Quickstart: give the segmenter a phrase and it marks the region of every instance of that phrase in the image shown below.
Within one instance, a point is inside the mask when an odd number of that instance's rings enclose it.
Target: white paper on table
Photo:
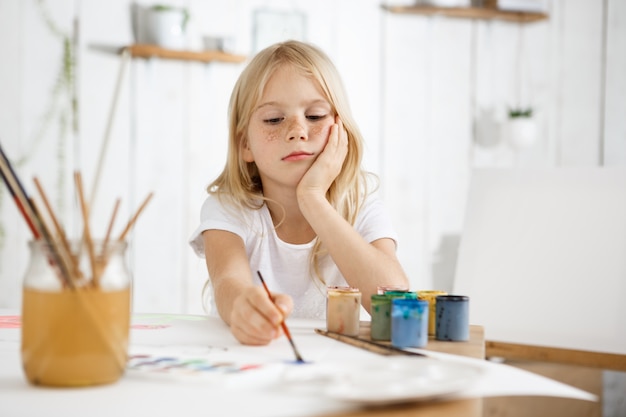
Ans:
[[[343,363],[346,368],[356,363],[367,369],[369,363],[385,358],[367,351],[315,334],[312,329],[325,327],[325,322],[317,320],[292,319],[287,322],[295,342],[305,360],[312,362],[315,366],[291,366],[289,361],[293,354],[286,338],[277,339],[271,345],[262,347],[243,346],[233,337],[227,326],[217,318],[209,318],[198,316],[169,316],[175,325],[168,329],[163,329],[155,341],[166,342],[167,350],[161,353],[192,352],[200,346],[214,349],[214,356],[221,360],[231,359],[238,363],[256,363],[266,365],[262,372],[256,372],[264,385],[280,384],[283,379],[291,388],[300,381],[306,384],[312,384],[316,381],[328,385],[332,380],[329,369],[341,375]],[[560,382],[509,365],[456,355],[417,349],[408,349],[422,353],[431,358],[471,365],[481,368],[482,374],[472,386],[453,395],[449,398],[463,398],[520,395],[552,396],[594,401],[598,400],[597,396]],[[142,348],[147,351],[145,345],[151,342],[149,329],[143,333],[135,326],[133,330],[135,349]],[[134,321],[146,324],[153,320],[162,323],[166,316],[145,315],[136,317]],[[255,381],[251,372],[244,378],[233,374],[228,386],[238,386],[237,379],[241,379],[241,386],[249,386],[243,381]],[[204,326],[207,330],[206,334],[201,331]],[[159,349],[153,343],[152,349]]]
[[[588,392],[537,374],[508,365],[489,361],[438,352],[416,349],[407,349],[409,350],[423,353],[430,357],[462,363],[474,364],[484,370],[482,377],[477,380],[475,384],[454,395],[458,398],[508,396],[551,396],[593,401],[598,401],[597,396]]]

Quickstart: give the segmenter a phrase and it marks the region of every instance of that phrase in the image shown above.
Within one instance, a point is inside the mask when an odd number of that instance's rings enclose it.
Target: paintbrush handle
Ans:
[[[345,335],[338,333],[315,328],[315,332],[322,335],[365,350],[375,353],[387,356],[399,355],[410,356],[416,356],[427,357],[424,354],[416,352],[404,350],[393,346],[354,336]]]
[[[70,287],[73,287],[68,267],[64,260],[60,255],[55,242],[37,208],[32,199],[28,197],[26,191],[1,146],[0,147],[0,172],[19,210],[26,221],[33,234],[35,240],[43,239],[48,246],[49,250],[48,256],[51,264],[55,265],[58,269],[59,276],[62,281]]]
[[[294,343],[290,333],[284,319],[282,320],[281,326],[293,350],[295,355],[298,362],[304,362],[304,361]],[[272,300],[271,294],[259,270],[257,272],[260,280],[270,300]]]
[[[124,230],[118,238],[118,241],[123,241],[132,228],[139,216],[153,196],[154,192],[150,192],[144,200],[138,209],[129,221],[126,226]]]
[[[41,229],[37,223],[31,206],[25,191],[3,150],[0,144],[0,173],[4,181],[20,212],[26,221],[36,241],[41,237]]]

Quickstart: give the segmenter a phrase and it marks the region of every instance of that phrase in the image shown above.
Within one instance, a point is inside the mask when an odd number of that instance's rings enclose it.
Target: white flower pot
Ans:
[[[505,126],[504,133],[504,138],[513,148],[518,149],[528,148],[534,144],[537,138],[538,130],[536,121],[534,118],[524,117],[519,117],[515,118],[510,118]]]
[[[148,38],[155,44],[167,49],[185,49],[186,37],[185,25],[186,15],[184,10],[177,9],[165,10],[159,10],[149,9],[147,15],[147,24]]]

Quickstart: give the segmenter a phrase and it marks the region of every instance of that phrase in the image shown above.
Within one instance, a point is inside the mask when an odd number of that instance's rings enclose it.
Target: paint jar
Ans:
[[[346,335],[357,336],[359,332],[360,322],[361,293],[358,288],[350,287],[327,287],[327,309],[326,316],[327,330]]]
[[[389,341],[391,338],[391,298],[383,294],[373,294],[371,297],[371,314],[370,337],[373,340]]]
[[[436,312],[437,316],[436,325],[436,339],[444,341],[469,341],[469,297],[462,295],[441,295],[436,297]]]
[[[113,383],[122,376],[126,367],[131,309],[131,279],[125,260],[127,244],[123,242],[114,242],[107,246],[106,252],[102,252],[101,245],[96,245],[96,255],[92,258],[97,269],[86,268],[82,271],[79,267],[89,263],[85,248],[79,249],[79,244],[74,244],[71,249],[73,262],[68,263],[73,272],[71,279],[63,280],[56,265],[51,267],[51,247],[41,241],[30,241],[30,260],[23,281],[21,356],[24,372],[27,379],[33,385],[64,387],[78,387]],[[92,271],[96,271],[97,280],[93,280]]]
[[[417,291],[418,299],[425,300],[429,302],[429,323],[428,332],[429,336],[435,336],[436,330],[436,297],[440,295],[446,295],[448,292],[437,290],[421,290]]]
[[[401,285],[382,285],[377,287],[377,294],[381,294],[382,295],[389,291],[398,291],[405,292],[409,291],[409,288],[405,286]]]
[[[392,300],[391,315],[391,344],[396,347],[402,348],[407,347],[416,347],[418,348],[426,346],[428,341],[428,302],[424,300],[400,298],[396,298]]]
[[[391,338],[391,320],[390,316],[391,312],[391,302],[393,299],[400,298],[404,299],[406,298],[413,299],[417,298],[416,293],[400,287],[397,289],[387,289],[391,286],[386,287],[378,287],[378,290],[384,290],[384,295],[376,294],[383,298],[376,297],[372,294],[371,305],[371,324],[370,337],[374,340],[382,340],[389,341]],[[378,311],[375,309],[375,305],[378,305]]]

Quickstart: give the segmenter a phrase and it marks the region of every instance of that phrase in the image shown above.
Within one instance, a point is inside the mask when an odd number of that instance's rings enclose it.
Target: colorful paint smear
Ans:
[[[161,324],[135,324],[130,326],[132,329],[145,330],[155,330],[167,328],[171,327],[171,325]]]
[[[206,358],[184,358],[172,356],[162,356],[137,354],[130,356],[127,365],[127,370],[160,373],[171,373],[191,375],[214,374],[218,373],[223,374],[229,374],[242,372],[260,368],[263,365],[257,364],[239,364],[229,361],[212,361]]]
[[[14,315],[12,316],[0,316],[0,328],[5,329],[19,329],[21,326],[21,320],[20,316]]]

